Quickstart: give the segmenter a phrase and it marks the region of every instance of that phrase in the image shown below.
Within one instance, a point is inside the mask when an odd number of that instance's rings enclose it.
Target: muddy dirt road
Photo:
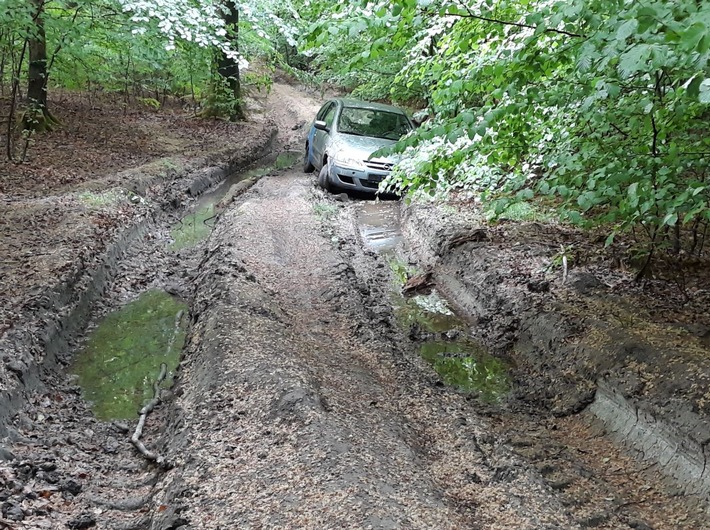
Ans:
[[[503,449],[489,456],[477,443],[486,436],[487,426],[464,409],[465,399],[454,394],[442,394],[425,378],[421,380],[390,342],[382,324],[370,317],[367,286],[333,243],[320,235],[312,198],[312,179],[292,173],[262,180],[239,205],[225,214],[208,245],[208,259],[202,264],[193,311],[193,324],[173,424],[186,426],[167,457],[181,462],[164,481],[180,480],[185,510],[180,514],[195,528],[240,528],[269,526],[287,528],[538,528],[568,526],[569,520],[561,505],[542,486],[538,478],[522,469],[511,476],[495,477],[496,469],[516,467],[514,459]],[[481,494],[490,500],[481,504]]]
[[[144,440],[168,465],[158,466],[140,456],[128,440],[136,425],[132,393],[126,392],[128,416],[118,416],[120,392],[107,395],[109,415],[100,421],[85,399],[88,389],[78,386],[71,359],[90,349],[95,340],[76,336],[56,367],[43,368],[41,382],[12,417],[0,447],[0,528],[201,529],[577,529],[704,529],[708,518],[702,499],[682,497],[651,467],[632,459],[603,435],[584,413],[557,417],[518,398],[521,377],[509,357],[491,354],[475,342],[466,313],[454,315],[446,301],[435,294],[405,300],[400,295],[402,280],[416,269],[399,226],[401,203],[337,199],[315,187],[315,177],[275,163],[275,155],[261,170],[232,178],[235,186],[198,202],[193,216],[157,218],[113,267],[117,270],[104,297],[93,311],[94,323],[143,293],[167,292],[187,305],[168,306],[163,330],[170,349],[185,336],[181,360],[168,368],[176,380],[146,424]],[[280,128],[276,151],[300,150],[304,121],[311,118],[319,103],[286,85],[277,85],[263,113]],[[128,327],[133,351],[148,341],[135,332],[147,315],[159,314],[153,306],[139,319],[109,320],[114,328]],[[158,365],[138,372],[139,400],[151,389]],[[101,359],[99,374],[109,373],[125,353],[113,349]],[[96,351],[107,351],[108,343],[99,341]],[[246,192],[245,179],[257,183]]]

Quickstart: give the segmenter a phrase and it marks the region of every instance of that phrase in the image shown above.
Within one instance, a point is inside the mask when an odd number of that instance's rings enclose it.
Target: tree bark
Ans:
[[[48,76],[47,59],[46,36],[44,26],[44,10],[45,0],[30,0],[34,8],[33,26],[28,40],[29,46],[28,91],[28,107],[23,120],[24,129],[39,132],[50,128],[56,122],[49,111],[47,103],[47,86]]]
[[[229,87],[230,96],[234,98],[234,105],[232,114],[229,119],[236,121],[245,119],[241,96],[241,88],[239,66],[237,60],[229,57],[221,50],[218,60],[218,74],[225,79]],[[228,37],[234,50],[238,50],[238,34],[239,12],[233,0],[225,0],[225,6],[228,10],[224,15],[224,19],[227,27]]]

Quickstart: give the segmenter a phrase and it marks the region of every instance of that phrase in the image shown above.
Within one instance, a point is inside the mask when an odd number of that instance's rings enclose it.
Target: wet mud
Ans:
[[[415,258],[433,269],[437,285],[458,309],[469,315],[477,338],[514,361],[514,404],[521,410],[536,408],[554,417],[580,418],[574,435],[560,429],[549,436],[569,445],[571,436],[583,435],[590,441],[602,433],[633,455],[669,495],[683,494],[690,511],[702,513],[709,508],[707,459],[708,421],[700,399],[694,407],[693,398],[679,399],[678,389],[667,386],[671,379],[686,387],[692,384],[698,397],[706,393],[702,373],[707,373],[707,355],[702,355],[692,336],[682,340],[663,326],[645,321],[642,311],[616,294],[605,300],[606,284],[582,267],[570,272],[568,282],[562,287],[562,273],[549,266],[561,246],[555,240],[565,236],[536,222],[491,227],[481,219],[432,207],[414,207],[407,210],[403,227]],[[682,523],[667,523],[668,528],[683,527]]]

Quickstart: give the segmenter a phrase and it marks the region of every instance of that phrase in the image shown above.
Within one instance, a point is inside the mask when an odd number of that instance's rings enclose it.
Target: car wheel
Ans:
[[[324,164],[319,173],[318,181],[318,185],[326,191],[333,192],[333,185],[329,182],[328,175],[328,169],[327,164]]]
[[[303,163],[303,169],[305,173],[312,173],[315,169],[314,165],[311,162],[309,156],[309,147],[307,144],[306,146]]]

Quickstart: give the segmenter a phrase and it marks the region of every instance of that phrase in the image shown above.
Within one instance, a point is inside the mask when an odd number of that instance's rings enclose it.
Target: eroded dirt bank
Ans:
[[[404,227],[416,259],[434,270],[438,286],[471,317],[472,330],[488,344],[516,362],[517,390],[518,400],[562,417],[582,411],[602,430],[652,467],[652,473],[668,477],[670,487],[707,508],[710,504],[710,469],[707,465],[710,428],[708,409],[710,364],[703,307],[707,292],[700,287],[682,311],[667,301],[673,294],[673,286],[659,282],[644,289],[631,281],[631,275],[591,263],[576,265],[564,282],[565,272],[559,264],[561,247],[583,244],[581,236],[563,228],[536,223],[504,223],[494,226],[482,221],[471,206],[441,208],[434,205],[420,205],[407,208]]]

